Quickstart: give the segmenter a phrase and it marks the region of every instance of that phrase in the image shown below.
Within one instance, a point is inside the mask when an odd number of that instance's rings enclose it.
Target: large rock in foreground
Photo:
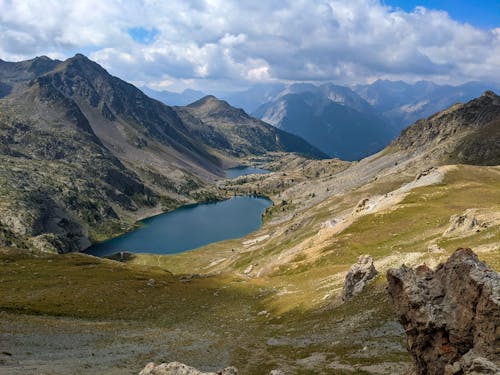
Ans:
[[[350,269],[347,275],[343,286],[342,299],[344,302],[350,299],[361,292],[369,281],[373,279],[378,273],[374,266],[372,257],[368,255],[360,255],[358,260]]]
[[[238,375],[238,370],[233,367],[229,367],[215,372],[202,372],[192,367],[183,364],[178,362],[173,362],[169,363],[165,363],[158,365],[153,364],[155,363],[149,363],[138,375]]]
[[[387,272],[388,290],[398,317],[406,332],[408,349],[414,358],[417,374],[422,375],[455,374],[500,374],[500,274],[489,268],[485,263],[481,262],[471,249],[458,249],[445,264],[441,265],[434,271],[424,265],[414,269],[409,268],[404,265],[398,269],[391,269]]]

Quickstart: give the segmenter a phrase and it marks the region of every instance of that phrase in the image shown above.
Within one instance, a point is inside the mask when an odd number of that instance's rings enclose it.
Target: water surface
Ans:
[[[173,254],[193,249],[213,242],[242,237],[258,229],[262,222],[262,215],[266,208],[273,204],[270,200],[261,197],[239,196],[225,201],[185,206],[170,212],[149,218],[143,221],[143,226],[133,231],[101,243],[94,245],[84,252],[98,256],[106,256],[121,251],[141,253]]]

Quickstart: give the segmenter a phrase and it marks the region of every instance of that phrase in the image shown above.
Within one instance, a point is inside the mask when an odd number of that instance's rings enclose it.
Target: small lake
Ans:
[[[266,174],[271,172],[271,171],[264,169],[246,166],[239,166],[241,167],[237,167],[226,170],[226,174],[227,178],[231,179],[238,178],[236,177],[252,174]]]
[[[238,196],[224,201],[192,205],[181,207],[173,211],[143,220],[143,226],[133,231],[101,243],[96,244],[85,250],[86,253],[97,256],[106,256],[121,251],[140,253],[173,254],[182,252],[215,242],[242,237],[260,228],[262,221],[262,215],[267,207],[271,206],[272,202],[266,198],[246,196]]]

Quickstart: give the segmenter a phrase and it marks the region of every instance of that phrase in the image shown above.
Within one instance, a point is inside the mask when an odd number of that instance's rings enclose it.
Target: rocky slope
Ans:
[[[500,275],[478,259],[477,255],[469,249],[459,249],[443,264],[434,271],[424,265],[414,269],[404,266],[398,269],[390,269],[387,273],[388,291],[399,319],[406,332],[408,349],[413,356],[418,374],[423,375],[454,374],[496,374],[500,372],[500,287]]]
[[[246,116],[243,123],[237,118],[229,116],[220,121],[238,131],[237,140],[225,135],[193,114],[185,122],[180,116],[181,108],[174,109],[148,97],[135,87],[111,75],[99,65],[79,54],[63,62],[43,57],[16,63],[0,61],[0,160],[0,178],[2,182],[0,189],[0,244],[32,247],[62,252],[84,249],[92,241],[109,237],[130,228],[137,218],[167,210],[182,204],[224,196],[212,183],[224,175],[224,167],[239,163],[237,156],[276,150],[294,151],[321,157],[319,152],[302,140],[283,132],[269,131],[270,126]],[[241,151],[240,143],[257,145],[262,137],[262,145]],[[211,116],[213,124],[218,124],[217,114],[206,110],[203,116]],[[228,107],[229,112],[238,110]]]
[[[477,126],[469,127],[461,114],[462,124],[449,122],[458,129],[454,134],[414,147],[391,147],[364,160],[350,163],[337,160],[312,160],[289,154],[251,156],[247,160],[272,170],[270,174],[245,176],[221,183],[221,188],[237,194],[248,192],[269,195],[275,203],[265,215],[262,228],[245,237],[212,244],[186,253],[169,256],[134,254],[119,262],[77,254],[29,256],[25,251],[0,250],[0,282],[5,293],[0,293],[0,333],[5,339],[0,344],[11,356],[0,354],[0,362],[13,374],[24,374],[29,370],[47,372],[100,374],[105,373],[138,374],[147,363],[179,361],[199,369],[211,370],[233,365],[246,375],[262,375],[274,370],[287,374],[345,373],[382,374],[407,374],[412,366],[412,356],[407,352],[405,332],[395,316],[382,274],[403,264],[413,268],[423,263],[432,268],[443,262],[460,246],[470,246],[495,272],[500,270],[500,166],[451,165],[439,150],[453,148],[465,137],[473,137],[487,124],[478,120]],[[349,270],[362,254],[370,254],[378,274],[356,295],[342,303],[341,296]],[[453,368],[477,366],[487,363],[466,355]],[[479,106],[487,109],[489,101],[478,100]],[[372,275],[370,261],[365,273]],[[450,108],[449,116],[458,108]]]
[[[283,131],[250,116],[241,109],[233,108],[226,102],[211,96],[207,96],[185,107],[175,107],[178,113],[183,120],[197,136],[213,148],[238,157],[263,154],[270,152],[295,152],[320,158],[324,158],[328,156],[299,137]]]
[[[234,367],[230,367],[222,369],[216,372],[201,372],[196,369],[178,362],[173,362],[169,363],[165,363],[158,365],[153,364],[155,363],[149,363],[138,375],[238,375],[238,371]]]
[[[411,153],[425,153],[448,163],[453,162],[488,165],[497,165],[500,150],[498,141],[500,132],[500,97],[491,91],[486,91],[482,96],[464,104],[457,104],[426,119],[420,120],[403,131],[400,136],[391,144],[394,148]]]

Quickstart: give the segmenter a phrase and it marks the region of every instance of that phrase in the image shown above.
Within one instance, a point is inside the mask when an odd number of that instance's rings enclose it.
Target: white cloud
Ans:
[[[242,85],[250,81],[285,80],[332,80],[340,82],[366,81],[375,78],[448,80],[457,82],[477,79],[498,81],[500,74],[500,29],[484,30],[454,21],[446,12],[417,8],[411,13],[381,5],[379,0],[273,0],[258,2],[247,0],[162,0],[55,1],[0,0],[0,59],[30,58],[42,54],[69,56],[78,51],[87,53],[114,74],[135,82],[144,82],[156,87],[181,85],[187,82],[196,86],[218,83]],[[154,40],[147,45],[138,43],[130,37],[128,30],[135,27],[159,30]]]

